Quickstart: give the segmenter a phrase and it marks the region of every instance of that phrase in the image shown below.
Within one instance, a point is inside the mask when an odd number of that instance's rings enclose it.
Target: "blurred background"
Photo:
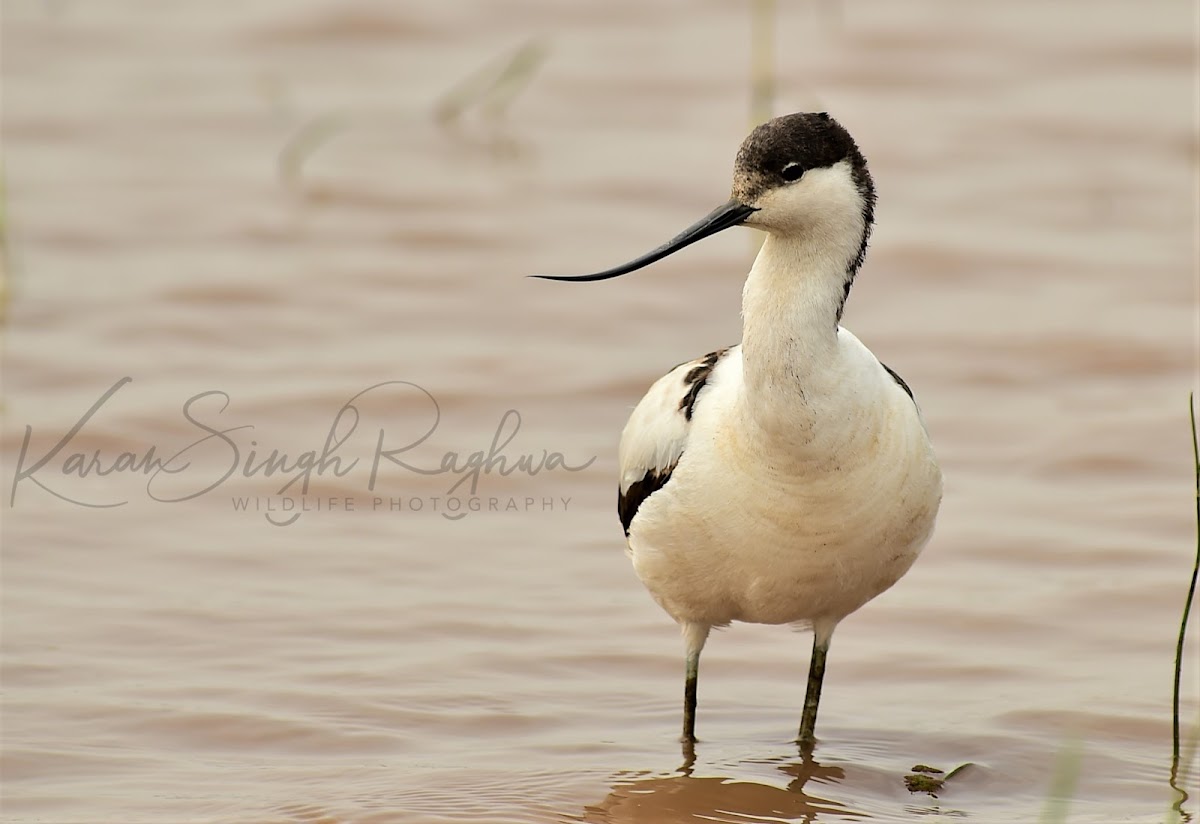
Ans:
[[[3,22],[3,808],[6,822],[1034,821],[1043,812],[1077,822],[1170,821],[1171,683],[1175,639],[1195,545],[1187,395],[1196,384],[1196,9],[1181,2],[761,2],[250,0],[235,3],[8,0]],[[828,110],[857,137],[878,183],[878,226],[843,322],[914,387],[947,477],[937,535],[901,584],[845,622],[830,660],[815,761],[790,744],[799,717],[810,642],[784,628],[734,626],[707,647],[696,764],[680,770],[681,641],[629,569],[614,508],[616,438],[633,403],[670,366],[739,340],[739,290],[757,244],[752,232],[726,233],[629,278],[586,286],[529,281],[526,273],[595,271],[653,247],[727,198],[733,153],[753,122],[792,110]],[[511,435],[501,450],[511,465],[557,453],[576,471],[444,472]],[[957,772],[935,796],[905,787],[916,764]],[[304,475],[295,464],[333,439],[348,465]],[[1197,677],[1185,666],[1184,743],[1195,742]],[[369,484],[380,428],[408,466],[386,461]],[[168,472],[142,471],[194,445]]]

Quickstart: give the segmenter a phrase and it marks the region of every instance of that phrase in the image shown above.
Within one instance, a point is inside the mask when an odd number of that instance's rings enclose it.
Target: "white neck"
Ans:
[[[847,268],[857,255],[861,239],[861,218],[857,230],[833,233],[811,232],[786,236],[770,233],[758,255],[743,289],[744,332],[742,346],[746,391],[774,405],[770,399],[784,400],[780,395],[803,395],[806,391],[823,392],[822,375],[831,376],[836,372],[838,317],[846,296]]]
[[[743,352],[745,390],[764,418],[803,402],[805,393],[819,395],[833,391],[838,378],[838,324],[853,266],[861,261],[864,234],[868,229],[863,197],[855,182],[850,162],[844,160],[830,167],[811,170],[796,184],[775,189],[758,199],[759,210],[746,223],[769,232],[748,277],[743,292]]]

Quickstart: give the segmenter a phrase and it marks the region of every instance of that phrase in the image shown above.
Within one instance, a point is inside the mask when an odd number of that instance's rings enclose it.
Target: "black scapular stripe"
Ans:
[[[883,367],[895,381],[915,403],[915,398],[911,389],[901,376],[885,364],[880,362]]]
[[[701,363],[688,371],[684,378],[684,383],[688,388],[679,405],[679,410],[683,412],[686,420],[690,421],[700,392],[706,384],[717,363],[730,349],[726,348],[707,354]]]

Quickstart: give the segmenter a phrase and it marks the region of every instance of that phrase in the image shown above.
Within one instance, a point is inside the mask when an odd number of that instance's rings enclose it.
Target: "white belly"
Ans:
[[[909,569],[932,532],[941,496],[941,476],[915,409],[896,404],[895,413],[879,417],[871,429],[851,428],[847,436],[795,455],[748,435],[738,422],[732,399],[711,397],[705,417],[697,416],[688,446],[666,486],[646,499],[631,526],[628,548],[638,575],[661,606],[678,621],[714,625],[738,621],[772,624],[834,624],[894,584]],[[831,420],[822,422],[834,431],[848,422]]]

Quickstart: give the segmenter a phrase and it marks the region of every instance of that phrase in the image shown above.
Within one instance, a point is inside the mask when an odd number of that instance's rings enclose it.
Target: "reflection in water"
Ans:
[[[1189,824],[1194,820],[1192,814],[1183,807],[1190,797],[1188,792],[1179,783],[1179,776],[1178,763],[1174,762],[1172,766],[1168,782],[1169,786],[1173,792],[1171,810],[1175,815],[1178,821],[1184,824]],[[1184,772],[1185,776],[1187,772],[1185,768]]]
[[[785,786],[731,777],[694,775],[693,761],[685,751],[685,763],[679,770],[666,775],[619,778],[606,798],[598,804],[586,807],[581,820],[609,824],[636,822],[660,824],[682,821],[736,822],[740,823],[790,821],[803,822],[859,820],[870,817],[865,813],[851,809],[840,802],[809,793],[806,789],[808,782],[835,783],[845,779],[845,773],[840,767],[824,766],[808,755],[779,764],[777,770],[790,778]]]

